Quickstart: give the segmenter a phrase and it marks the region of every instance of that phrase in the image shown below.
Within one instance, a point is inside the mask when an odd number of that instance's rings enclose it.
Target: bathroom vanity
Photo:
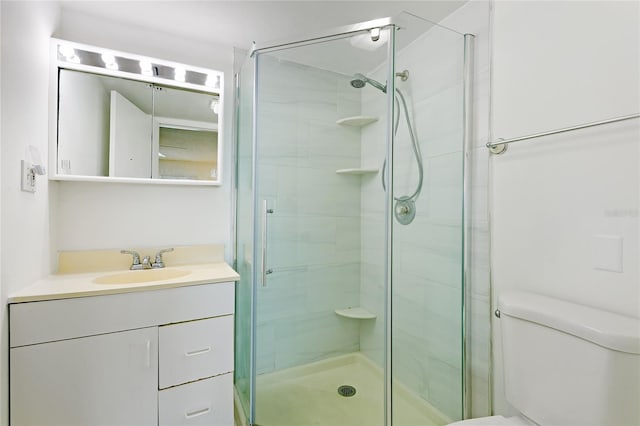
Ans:
[[[225,262],[207,264],[183,265],[165,269],[182,271],[178,278],[156,279],[146,282],[137,282],[145,271],[127,271],[54,275],[10,296],[10,417],[12,425],[225,425],[233,425],[233,343],[234,283],[239,277]],[[102,284],[111,276],[119,283],[129,278],[134,283]],[[177,274],[168,272],[162,276],[171,277]]]

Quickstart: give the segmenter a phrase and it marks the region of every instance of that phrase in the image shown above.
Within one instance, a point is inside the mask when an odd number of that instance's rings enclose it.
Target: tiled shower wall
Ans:
[[[258,192],[275,212],[269,216],[268,266],[274,271],[268,278],[268,286],[258,288],[257,337],[257,370],[260,374],[359,350],[359,331],[357,322],[336,316],[334,309],[358,305],[360,274],[360,185],[358,176],[338,175],[335,170],[356,167],[360,164],[360,139],[359,130],[336,125],[336,119],[360,113],[359,92],[351,89],[345,76],[262,55],[259,60],[258,127],[261,139]]]

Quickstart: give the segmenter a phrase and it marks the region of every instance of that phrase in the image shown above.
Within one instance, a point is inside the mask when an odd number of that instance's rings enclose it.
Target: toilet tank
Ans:
[[[540,425],[640,425],[640,320],[601,310],[549,297],[525,292],[514,292],[501,294],[498,301],[502,340],[506,399],[523,414]]]

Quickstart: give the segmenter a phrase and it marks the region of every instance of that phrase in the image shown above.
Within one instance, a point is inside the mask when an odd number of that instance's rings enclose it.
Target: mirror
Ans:
[[[151,68],[150,76],[138,75],[130,76],[118,65],[109,70],[109,61],[104,61],[105,67],[96,66],[96,58],[86,54],[86,50],[73,49],[73,56],[64,54],[61,44],[57,44],[58,59],[57,76],[57,119],[54,180],[93,180],[120,181],[141,180],[152,183],[220,184],[221,141],[219,124],[222,107],[220,93],[221,73],[215,81],[219,90],[212,90],[205,84],[192,83],[186,78],[188,74],[174,66],[171,73],[166,71],[167,66],[155,66],[157,59],[146,62]],[[112,55],[111,64],[121,58]],[[139,69],[145,68],[141,59]],[[178,82],[165,77],[173,76]],[[101,68],[94,72],[93,67]]]

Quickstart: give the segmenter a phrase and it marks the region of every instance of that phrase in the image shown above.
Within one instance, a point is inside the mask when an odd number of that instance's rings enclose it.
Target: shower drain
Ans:
[[[338,388],[338,394],[344,397],[351,397],[355,395],[356,391],[355,387],[348,385],[343,385],[339,387]]]

